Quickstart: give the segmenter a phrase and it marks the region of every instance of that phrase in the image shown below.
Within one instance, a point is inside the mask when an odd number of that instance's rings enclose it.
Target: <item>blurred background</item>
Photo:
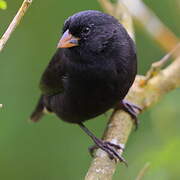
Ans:
[[[76,12],[83,10],[91,9],[102,10],[102,9],[96,0],[86,1],[82,0],[72,1],[63,0],[59,1],[55,0],[47,1],[39,0],[35,0],[28,11],[20,25],[13,34],[0,56],[0,101],[4,106],[0,111],[0,179],[9,180],[77,180],[83,179],[91,162],[91,158],[88,153],[87,149],[93,142],[84,134],[78,126],[69,124],[59,120],[53,115],[47,115],[38,123],[34,124],[28,122],[29,115],[33,110],[40,93],[38,86],[39,79],[44,69],[55,51],[63,23],[66,18]],[[138,131],[132,133],[129,139],[124,155],[128,162],[129,166],[127,169],[123,164],[119,164],[113,180],[134,180],[138,173],[143,167],[145,163],[150,162],[150,167],[143,180],[180,180],[180,129],[180,90],[178,89],[168,94],[157,104],[140,116],[141,123]],[[136,39],[139,63],[139,74],[144,74],[148,69],[153,61],[159,60],[166,52],[146,33],[142,27],[136,24],[135,28],[136,34]],[[156,14],[178,37],[180,34],[180,0],[165,0],[161,1],[149,0],[145,0],[145,2]],[[5,30],[20,6],[23,0],[17,0],[15,1],[7,0],[8,6],[6,10],[0,10],[0,34],[2,35]],[[85,124],[100,138],[107,122],[107,115],[103,115]]]

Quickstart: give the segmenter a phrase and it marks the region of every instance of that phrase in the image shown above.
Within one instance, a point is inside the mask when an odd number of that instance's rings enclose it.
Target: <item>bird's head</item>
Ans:
[[[95,53],[97,54],[103,51],[108,51],[108,49],[112,49],[112,44],[114,41],[118,42],[119,33],[121,30],[120,24],[118,22],[115,18],[111,16],[98,11],[90,10],[86,11],[83,11],[75,14],[67,19],[64,24],[63,30],[63,34],[58,44],[58,48],[67,48],[71,51],[75,51],[80,53],[84,52],[85,53]]]

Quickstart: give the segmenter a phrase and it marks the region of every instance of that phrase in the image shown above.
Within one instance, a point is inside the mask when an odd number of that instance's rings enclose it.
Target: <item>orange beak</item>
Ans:
[[[73,36],[73,35],[69,33],[69,30],[66,30],[62,36],[57,46],[57,48],[68,48],[80,45],[78,44],[78,40],[80,40],[80,38],[77,38]]]

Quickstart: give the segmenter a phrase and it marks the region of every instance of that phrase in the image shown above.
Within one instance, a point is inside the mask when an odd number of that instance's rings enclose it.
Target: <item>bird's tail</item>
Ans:
[[[35,122],[39,121],[44,114],[44,110],[45,108],[43,102],[43,96],[41,95],[35,109],[31,115],[30,118],[31,121]]]

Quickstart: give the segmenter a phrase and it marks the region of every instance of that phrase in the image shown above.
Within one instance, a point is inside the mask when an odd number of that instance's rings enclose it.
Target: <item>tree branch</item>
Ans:
[[[0,52],[2,51],[6,43],[10,37],[12,33],[20,22],[22,18],[25,14],[32,2],[32,0],[24,0],[24,1],[21,6],[16,15],[5,32],[0,40]]]
[[[146,77],[137,75],[134,83],[126,97],[127,100],[139,106],[144,110],[148,108],[153,104],[159,100],[163,95],[176,88],[180,87],[180,56],[176,57],[176,59],[166,68],[158,73],[154,76],[148,79],[148,80],[144,86],[142,86],[142,82],[146,81]],[[121,110],[114,110],[110,118],[103,136],[103,140],[122,145],[126,146],[125,145],[131,132],[133,124],[131,118],[128,114]],[[111,180],[116,168],[116,163],[110,159],[106,153],[99,148],[96,152],[95,157],[92,162],[90,167],[86,175],[85,180]],[[99,1],[107,11],[110,10],[112,16],[114,5],[106,0],[99,0]],[[171,46],[164,47],[167,51],[173,48],[176,43],[171,43]],[[122,154],[122,150],[118,153]],[[119,8],[119,12],[122,10]],[[163,42],[161,45],[164,46]],[[133,30],[133,28],[130,29]],[[122,18],[117,18],[120,19]],[[128,27],[130,26],[125,26]]]
[[[161,59],[160,60],[153,63],[152,63],[151,67],[147,73],[146,74],[145,80],[142,83],[142,85],[145,85],[149,79],[150,79],[160,71],[166,64],[169,60],[170,58],[174,56],[175,57],[176,57],[180,56],[180,43],[178,43],[175,48],[174,48]]]
[[[149,34],[163,49],[167,51],[167,52],[172,50],[176,45],[179,41],[179,40],[171,30],[166,26],[163,23],[149,7],[147,7],[145,3],[141,0],[117,0],[126,6],[136,22],[142,26]]]
[[[24,1],[21,6],[16,15],[13,19],[9,26],[3,35],[0,40],[0,52],[2,51],[5,45],[10,37],[12,33],[20,22],[22,18],[25,14],[32,2],[32,0],[24,0]],[[2,106],[4,105],[0,104],[0,108],[4,107]]]
[[[100,4],[104,9],[107,13],[117,18],[123,25],[126,29],[129,34],[134,41],[135,39],[133,25],[132,19],[130,14],[126,7],[126,5],[125,7],[122,3],[121,4],[119,0],[116,5],[116,6],[108,1],[109,0],[98,0],[98,1]]]
[[[179,41],[179,40],[172,31],[164,25],[162,21],[157,17],[153,11],[144,4],[142,0],[118,0],[116,4],[111,3],[109,0],[98,0],[98,1],[105,11],[114,16],[121,21],[121,22],[127,29],[126,22],[122,21],[122,17],[127,15],[127,13],[132,15],[135,21],[136,22],[142,26],[149,34],[152,38],[156,40],[156,41],[161,47],[167,51],[167,52],[172,50],[176,45]],[[126,7],[127,11],[119,14],[121,17],[117,16],[119,15],[114,12],[118,5]],[[118,11],[121,12],[121,6]],[[127,30],[129,32],[130,32],[128,28]]]
[[[180,87],[180,56],[174,62],[151,79],[150,79],[144,87],[141,87],[141,82],[146,77],[142,76],[137,76],[135,81],[126,98],[128,100],[140,106],[144,110],[148,108],[153,104],[159,100],[163,95],[176,88]],[[133,126],[132,121],[129,115],[121,110],[116,110],[118,111],[114,111],[109,121],[102,140],[108,141],[119,144],[123,144],[125,145],[127,141]],[[111,180],[116,168],[116,163],[109,159],[108,155],[101,150],[99,148],[96,153],[96,157],[92,161],[90,168],[86,176],[85,180]]]

